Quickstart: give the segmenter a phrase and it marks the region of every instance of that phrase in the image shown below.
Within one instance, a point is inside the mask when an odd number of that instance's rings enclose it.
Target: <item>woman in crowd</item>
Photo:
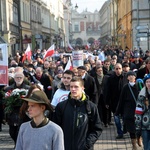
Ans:
[[[128,132],[129,132],[132,144],[132,150],[137,150],[138,145],[137,147],[136,136],[136,132],[134,118],[136,103],[136,102],[138,95],[138,87],[135,83],[136,75],[136,73],[132,71],[129,71],[127,74],[127,78],[129,82],[130,83],[125,84],[125,85],[122,90],[119,101],[118,107],[117,107],[115,115],[118,116],[120,114],[122,114],[123,118],[124,126]]]
[[[21,124],[30,120],[31,120],[29,116],[27,111],[28,107],[28,105],[26,101],[24,101],[20,109],[20,122]],[[41,90],[42,92],[42,88],[41,85],[36,84],[32,84],[34,85],[31,85],[28,91],[28,93],[26,97],[27,98],[35,91]]]
[[[142,136],[144,148],[144,150],[150,150],[150,74],[149,74],[145,76],[143,80],[144,80],[145,85],[140,92],[138,96],[137,102],[136,105],[135,116],[136,120],[135,118],[136,127],[137,131],[141,131],[142,132]]]
[[[64,150],[63,132],[61,128],[57,125],[51,121],[45,116],[44,112],[47,110],[51,111],[52,109],[52,107],[46,95],[43,91],[37,90],[39,91],[34,91],[30,96],[29,98],[24,98],[22,99],[28,102],[28,112],[31,119],[32,117],[32,120],[22,124],[19,131],[18,137],[17,139],[16,150],[25,150],[29,149],[30,150],[36,149],[37,150]]]

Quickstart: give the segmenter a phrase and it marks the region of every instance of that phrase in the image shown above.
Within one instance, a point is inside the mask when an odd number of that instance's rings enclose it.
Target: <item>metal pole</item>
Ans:
[[[150,48],[149,45],[150,47],[149,41],[150,43],[149,39],[150,41],[149,35],[150,37],[149,33],[150,35],[149,29],[150,31],[150,0],[148,0],[149,4],[149,19],[148,32],[148,39],[147,37],[148,41],[148,50],[150,50]]]
[[[21,1],[20,0],[16,1],[18,2],[18,21],[19,29],[20,43],[20,50],[22,53],[23,49],[22,36],[22,32],[21,19],[21,12],[20,8],[21,4],[20,6]]]
[[[137,0],[137,26],[139,26],[139,0]],[[138,49],[140,46],[140,41],[138,39],[137,43]],[[139,34],[139,30],[137,30],[138,35]]]

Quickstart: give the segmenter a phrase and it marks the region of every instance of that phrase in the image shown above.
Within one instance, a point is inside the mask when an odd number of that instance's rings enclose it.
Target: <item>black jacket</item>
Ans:
[[[61,102],[57,105],[55,110],[54,117],[54,122],[61,126],[62,130],[63,128],[64,136],[65,150],[92,150],[94,144],[98,139],[102,132],[101,122],[99,116],[97,108],[97,106],[86,98],[88,97],[83,94],[82,100],[78,100],[72,99],[71,98],[69,93],[68,100]]]
[[[86,73],[84,80],[83,78],[84,82],[84,85],[85,89],[84,90],[87,95],[88,95],[90,100],[97,105],[98,103],[98,93],[95,81],[93,77],[87,74]]]
[[[119,99],[123,86],[128,82],[127,78],[125,74],[120,74],[122,75],[118,76],[115,74],[113,75],[109,77],[108,76],[107,86],[106,95],[107,97],[105,102],[107,103],[105,104],[111,106],[111,110],[114,114],[116,112],[117,104],[118,106]]]

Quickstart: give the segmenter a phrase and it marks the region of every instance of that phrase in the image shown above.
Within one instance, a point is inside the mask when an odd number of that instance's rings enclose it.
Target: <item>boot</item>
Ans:
[[[131,139],[132,145],[132,150],[138,150],[136,139]]]
[[[137,143],[141,148],[143,146],[142,137],[140,136],[141,137],[137,137]]]

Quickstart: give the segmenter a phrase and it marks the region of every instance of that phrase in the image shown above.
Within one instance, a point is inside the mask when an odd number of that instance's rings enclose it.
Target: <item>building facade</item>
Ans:
[[[102,45],[108,45],[112,44],[111,29],[111,17],[110,15],[111,9],[110,5],[111,6],[110,0],[106,1],[102,7],[99,12],[100,14],[100,21],[101,35],[100,40]]]
[[[71,30],[70,43],[74,46],[80,46],[87,45],[88,42],[91,45],[96,46],[98,44],[99,46],[100,34],[101,30],[100,29],[100,16],[98,11],[96,9],[94,13],[88,12],[90,11],[85,10],[81,13],[78,13],[76,9],[72,9],[71,18]]]
[[[7,43],[8,45],[9,54],[15,55],[16,51],[20,51],[20,52],[24,51],[27,47],[27,44],[30,44],[32,50],[40,48],[40,49],[44,48],[48,49],[53,43],[55,44],[57,48],[60,47],[64,46],[64,40],[65,36],[64,31],[64,17],[63,4],[63,0],[54,0],[56,1],[50,0],[0,0],[0,21],[0,32],[1,36],[0,41],[2,43]]]

